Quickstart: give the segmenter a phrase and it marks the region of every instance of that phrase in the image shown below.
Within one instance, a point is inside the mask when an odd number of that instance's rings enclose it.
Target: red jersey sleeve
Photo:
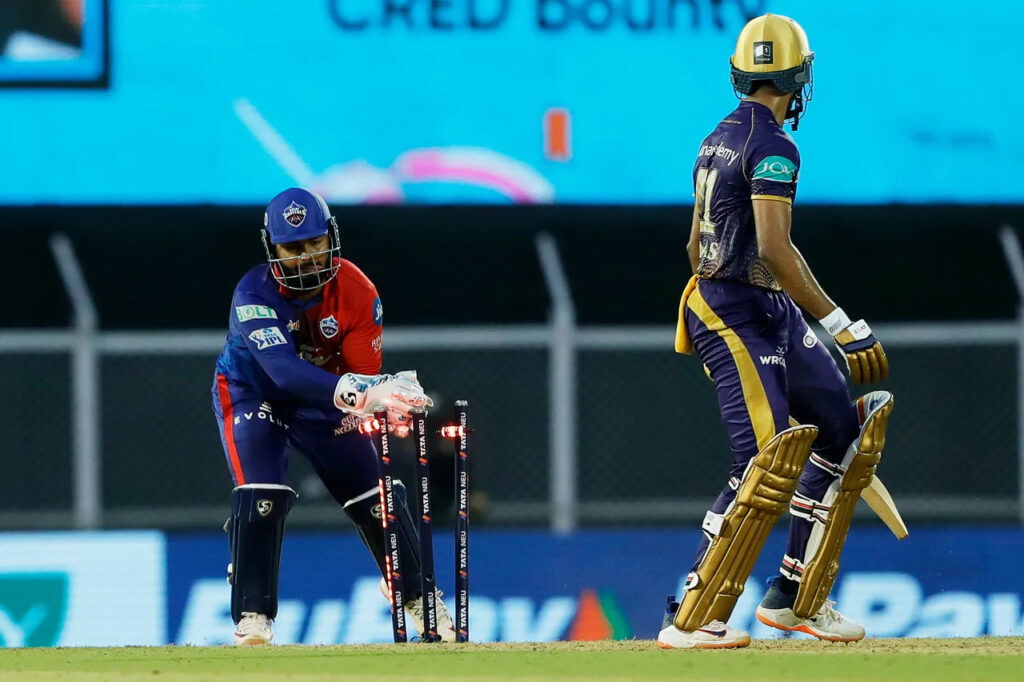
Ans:
[[[354,373],[375,375],[380,373],[382,365],[382,305],[375,286],[367,280],[369,288],[365,296],[355,309],[352,326],[342,341],[341,351],[345,365]]]

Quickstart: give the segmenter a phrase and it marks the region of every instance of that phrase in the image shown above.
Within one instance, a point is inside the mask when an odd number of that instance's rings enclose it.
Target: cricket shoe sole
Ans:
[[[865,636],[865,630],[860,624],[844,617],[834,609],[832,602],[826,602],[814,617],[805,619],[798,616],[789,608],[769,609],[759,605],[756,612],[757,619],[764,625],[784,631],[799,632],[827,641],[839,643],[850,643],[862,640]]]
[[[684,632],[670,624],[660,631],[657,639],[659,648],[666,649],[721,649],[740,648],[749,646],[751,639],[747,632],[731,628],[719,621],[715,621],[703,627],[690,632]]]

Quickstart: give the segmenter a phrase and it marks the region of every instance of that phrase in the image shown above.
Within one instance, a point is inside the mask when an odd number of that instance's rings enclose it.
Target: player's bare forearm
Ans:
[[[888,375],[888,361],[881,346],[864,320],[852,321],[825,293],[814,277],[806,261],[790,239],[791,205],[787,201],[753,200],[759,258],[770,271],[782,287],[798,305],[815,317],[833,338],[845,358],[853,383],[868,384],[884,380]]]
[[[819,320],[838,307],[827,295],[815,278],[803,256],[791,241],[790,232],[793,207],[787,202],[771,200],[753,200],[760,260],[765,264],[782,287],[797,304]]]
[[[798,305],[817,319],[821,319],[838,307],[827,295],[816,280],[806,261],[798,249],[791,243],[760,254],[762,260],[782,287]]]

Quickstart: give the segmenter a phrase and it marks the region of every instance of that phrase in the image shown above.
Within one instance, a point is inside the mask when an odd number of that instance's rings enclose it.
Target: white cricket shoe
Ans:
[[[441,598],[443,593],[435,587],[435,603],[437,632],[443,642],[455,642],[455,636],[454,623],[448,610]],[[422,595],[404,604],[407,615],[422,637],[425,628],[424,624],[423,599]]]
[[[443,593],[435,588],[435,603],[437,627],[437,632],[443,642],[455,642],[455,636],[454,623],[446,606],[441,598]],[[404,606],[407,617],[422,637],[425,628],[424,623],[423,600],[421,596],[406,602]],[[391,600],[386,579],[381,578],[380,585],[380,590],[387,600]]]
[[[659,648],[666,649],[716,649],[739,648],[749,646],[751,640],[747,632],[731,628],[721,621],[713,621],[703,627],[689,632],[679,630],[675,625],[670,623],[660,631],[657,639]]]
[[[798,617],[790,608],[769,609],[762,605],[757,608],[756,614],[759,621],[768,626],[782,630],[806,633],[820,639],[835,642],[853,642],[862,640],[865,636],[865,628],[860,624],[845,617],[834,608],[835,601],[826,600],[814,616],[806,619]]]
[[[234,637],[235,645],[246,645],[250,646],[269,645],[273,638],[272,621],[263,614],[251,612],[243,612],[242,617],[236,626]]]

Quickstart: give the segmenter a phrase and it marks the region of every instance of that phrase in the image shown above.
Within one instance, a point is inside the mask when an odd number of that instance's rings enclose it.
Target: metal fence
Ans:
[[[672,327],[577,327],[554,243],[541,237],[537,246],[554,303],[551,324],[509,327],[387,328],[384,341],[386,370],[417,368],[425,386],[445,404],[456,398],[469,399],[473,426],[473,472],[477,521],[504,524],[545,524],[566,532],[582,524],[650,524],[698,520],[723,482],[730,456],[712,390],[696,360],[672,353]],[[0,374],[7,400],[0,421],[4,443],[0,527],[211,527],[223,520],[230,482],[209,404],[214,360],[224,341],[223,332],[100,332],[68,244],[57,240],[54,248],[68,287],[77,292],[75,331],[0,331]],[[1024,338],[1021,322],[876,325],[892,361],[893,373],[886,387],[897,395],[897,410],[880,471],[909,520],[1018,520],[1024,513],[1021,423]],[[295,523],[326,526],[345,523],[306,463],[296,453],[291,460],[291,480],[303,497],[293,516]],[[1004,241],[1011,262],[1020,255],[1015,241]],[[411,461],[410,444],[400,443],[397,452]],[[1016,272],[1024,286],[1024,262]],[[438,467],[451,466],[442,455]]]

